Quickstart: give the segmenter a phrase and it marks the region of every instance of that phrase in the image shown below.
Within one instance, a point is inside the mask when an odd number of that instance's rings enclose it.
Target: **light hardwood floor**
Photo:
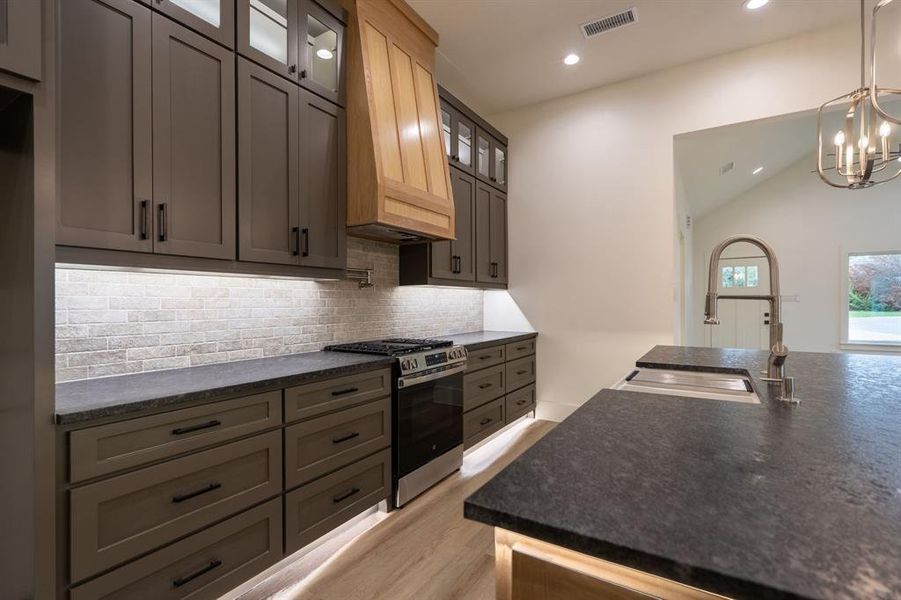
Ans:
[[[311,573],[309,559],[302,559],[282,569],[242,595],[239,600],[254,600],[266,598],[318,600],[492,600],[495,592],[493,528],[463,518],[463,503],[466,498],[525,450],[553,428],[554,422],[529,420],[466,456],[463,468],[401,510],[378,516],[381,520]]]

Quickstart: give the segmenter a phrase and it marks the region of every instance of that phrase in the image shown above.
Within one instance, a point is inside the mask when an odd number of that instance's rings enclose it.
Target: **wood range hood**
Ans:
[[[448,163],[442,142],[437,88],[434,75],[435,53],[438,41],[438,34],[404,0],[344,0],[350,19],[347,40],[348,204],[347,217],[348,233],[355,236],[394,242],[453,239],[455,235],[454,205],[450,184]]]

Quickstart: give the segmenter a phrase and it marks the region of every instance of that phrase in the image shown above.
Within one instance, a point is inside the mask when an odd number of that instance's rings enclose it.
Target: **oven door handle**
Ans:
[[[397,383],[399,389],[405,389],[417,385],[463,372],[466,368],[466,363],[462,362],[446,369],[421,375],[410,375],[398,378]]]

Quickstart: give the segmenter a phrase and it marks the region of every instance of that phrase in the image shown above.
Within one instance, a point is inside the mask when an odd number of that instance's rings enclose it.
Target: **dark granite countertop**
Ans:
[[[206,400],[212,400],[234,394],[248,393],[280,387],[285,387],[389,366],[394,363],[392,358],[369,355],[319,351],[314,352],[128,375],[60,383],[56,387],[56,422],[61,425],[83,424],[94,420],[125,415],[153,409]],[[536,336],[535,332],[513,332],[477,331],[437,337],[451,340],[472,350],[500,343],[510,343]]]
[[[464,345],[470,351],[500,344],[505,344],[532,338],[538,335],[537,332],[517,332],[495,331],[477,331],[444,336],[438,336],[442,339],[448,339],[459,345]]]
[[[251,393],[267,389],[297,385],[323,379],[383,368],[393,365],[393,358],[379,356],[320,351],[314,352],[128,375],[60,383],[56,387],[56,420],[58,424],[84,423],[92,420],[128,414],[145,410],[222,397],[232,394]]]
[[[751,374],[762,402],[757,405],[603,389],[465,502],[466,517],[727,596],[743,598],[901,598],[901,357],[846,354],[792,353],[786,363],[801,404],[789,405],[771,399],[758,375],[766,363],[766,352],[657,346],[636,365],[715,369]]]

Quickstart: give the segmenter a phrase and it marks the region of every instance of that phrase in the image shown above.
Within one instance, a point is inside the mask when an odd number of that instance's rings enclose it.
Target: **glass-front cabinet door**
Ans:
[[[449,160],[453,155],[452,145],[453,135],[453,123],[452,110],[447,104],[442,101],[440,106],[441,126],[442,143],[446,154]]]
[[[217,41],[231,49],[234,49],[235,13],[235,4],[233,0],[166,0],[153,4],[157,9],[190,28]]]
[[[507,154],[507,148],[502,144],[492,139],[492,151],[491,180],[496,186],[506,191],[507,187],[507,164],[506,160]]]
[[[344,25],[330,13],[311,0],[302,0],[303,11],[300,18],[299,50],[301,61],[299,79],[302,85],[311,91],[335,103],[343,105],[344,101],[343,68],[343,47]]]
[[[476,154],[475,158],[476,168],[476,175],[481,179],[490,183],[491,171],[491,142],[489,137],[482,131],[478,130],[476,138]]]
[[[453,157],[455,164],[467,172],[472,173],[473,169],[473,153],[472,149],[475,130],[473,123],[464,117],[460,113],[456,113],[456,117],[454,130],[455,134],[455,153]]]
[[[238,0],[238,51],[246,57],[287,78],[296,79],[298,70],[297,38],[298,24],[298,0]]]

